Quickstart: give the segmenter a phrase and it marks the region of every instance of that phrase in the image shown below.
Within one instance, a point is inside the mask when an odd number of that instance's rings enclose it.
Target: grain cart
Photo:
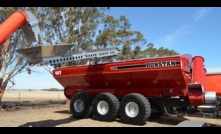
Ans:
[[[64,88],[64,95],[71,100],[70,109],[74,117],[79,118],[89,117],[92,113],[97,120],[108,121],[113,121],[118,114],[124,122],[132,124],[142,124],[152,115],[159,116],[163,113],[173,112],[178,114],[184,111],[198,110],[204,113],[213,113],[217,116],[220,112],[220,92],[219,85],[210,84],[215,81],[210,79],[208,75],[206,80],[206,71],[204,68],[204,59],[200,56],[193,57],[188,54],[165,57],[146,59],[133,60],[113,62],[105,62],[105,60],[118,55],[118,51],[112,48],[106,49],[101,49],[87,50],[75,52],[67,52],[75,45],[62,45],[40,46],[22,49],[17,51],[30,60],[30,65],[27,69],[29,73],[32,68],[47,65],[57,65],[53,72],[53,76]],[[16,11],[4,23],[0,25],[0,46],[17,30],[21,27],[24,32],[28,42],[37,41],[37,36],[40,32],[38,22],[33,14],[28,11],[20,12]],[[88,60],[88,65],[83,65],[64,67],[60,66],[62,63],[75,61],[80,60]]]
[[[113,121],[118,114],[124,122],[132,124],[142,124],[152,115],[159,116],[163,113],[168,113],[172,111],[177,114],[183,111],[197,110],[204,113],[211,112],[217,115],[220,113],[220,93],[217,84],[215,87],[210,83],[206,82],[206,71],[204,68],[204,59],[200,56],[193,57],[188,54],[146,59],[132,60],[113,62],[105,62],[105,60],[118,55],[118,51],[113,48],[86,50],[75,52],[68,51],[75,45],[60,45],[40,46],[16,50],[30,61],[30,65],[27,69],[29,73],[34,67],[38,67],[46,65],[53,65],[57,67],[53,71],[53,76],[64,88],[64,95],[71,100],[70,106],[70,110],[75,118],[84,118],[93,115],[97,120],[106,121]],[[37,35],[40,33],[38,22],[33,14],[28,11],[21,12],[17,11],[10,16],[7,20],[0,25],[0,46],[16,31],[21,27],[23,30],[28,42],[32,42],[38,39]],[[87,65],[80,65],[66,67],[60,65],[66,62],[78,61],[79,60],[88,60]]]
[[[133,124],[142,124],[151,116],[159,116],[165,113],[171,113],[180,114],[187,111],[200,111],[204,113],[213,113],[214,115],[218,115],[220,110],[220,100],[215,91],[206,92],[206,69],[204,69],[204,58],[200,56],[193,57],[188,54],[178,55],[167,57],[151,58],[145,59],[110,62],[105,62],[105,59],[118,55],[118,51],[114,49],[98,49],[73,52],[66,52],[74,45],[70,45],[61,45],[41,46],[30,48],[26,48],[18,51],[32,62],[28,70],[36,66],[51,65],[55,65],[58,67],[53,70],[53,76],[64,88],[64,93],[67,98],[71,100],[70,105],[70,110],[75,118],[85,118],[93,115],[95,119],[103,121],[113,121],[118,114],[120,116],[123,122]],[[92,61],[85,65],[79,65],[63,67],[58,65],[68,62],[82,60],[86,60]]]

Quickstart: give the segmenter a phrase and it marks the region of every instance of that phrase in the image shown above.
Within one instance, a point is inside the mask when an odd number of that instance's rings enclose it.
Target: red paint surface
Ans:
[[[200,83],[204,88],[205,86],[205,81],[202,79],[205,79],[204,66],[204,61],[203,57],[199,56],[195,56],[193,59],[193,83]]]
[[[189,91],[189,97],[188,95],[189,99],[191,105],[192,104],[194,106],[198,106],[204,104],[205,101],[204,96],[202,90],[203,89],[193,89]]]
[[[16,11],[18,12],[14,12],[5,22],[0,25],[0,34],[1,32],[0,41],[0,46],[16,31],[23,25],[26,23],[27,23],[28,16],[27,18],[26,12],[20,12]]]
[[[207,74],[206,77],[206,91],[215,91],[217,96],[221,96],[221,73],[219,74]]]

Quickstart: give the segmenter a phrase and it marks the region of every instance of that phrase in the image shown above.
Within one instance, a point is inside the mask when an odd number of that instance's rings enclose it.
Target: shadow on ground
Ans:
[[[149,122],[155,122],[161,124],[176,125],[183,121],[187,120],[189,120],[184,117],[182,117],[167,115],[166,114],[164,115],[159,118],[151,118],[146,121]]]
[[[57,120],[45,120],[33,122],[29,122],[19,126],[17,127],[59,127],[59,125],[63,126],[61,125],[64,124],[68,123],[79,120],[75,118],[74,118],[71,116],[68,118]]]
[[[148,122],[158,123],[160,124],[173,125],[175,126],[181,122],[185,120],[189,120],[183,117],[179,117],[166,115],[162,115],[162,116],[158,118],[154,118],[153,116],[153,118],[149,118],[144,124],[139,124],[136,126],[142,126],[148,124]],[[128,123],[121,122],[123,121],[119,118],[115,118],[117,119],[114,121],[121,123],[126,124]],[[134,125],[133,123],[132,125]]]
[[[71,115],[71,112],[68,110],[62,110],[60,111],[54,111],[54,113],[69,114]]]

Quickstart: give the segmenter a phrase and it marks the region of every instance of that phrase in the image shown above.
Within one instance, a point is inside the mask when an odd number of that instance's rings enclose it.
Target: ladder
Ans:
[[[74,45],[52,45],[48,46],[41,46],[33,47],[17,50],[16,51],[21,54],[29,60],[29,67],[26,69],[29,71],[34,68],[37,67],[39,67],[47,65],[57,65],[62,64],[68,62],[83,60],[90,60],[94,61],[92,63],[96,64],[101,61],[107,58],[114,57],[112,56],[117,56],[119,53],[120,52],[113,48],[109,48],[97,49],[87,50],[72,52],[66,52]]]

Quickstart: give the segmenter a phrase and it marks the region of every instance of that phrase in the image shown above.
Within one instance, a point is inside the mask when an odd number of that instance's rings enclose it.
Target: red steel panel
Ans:
[[[221,96],[221,74],[207,74],[206,77],[206,91],[215,91],[217,96]]]

